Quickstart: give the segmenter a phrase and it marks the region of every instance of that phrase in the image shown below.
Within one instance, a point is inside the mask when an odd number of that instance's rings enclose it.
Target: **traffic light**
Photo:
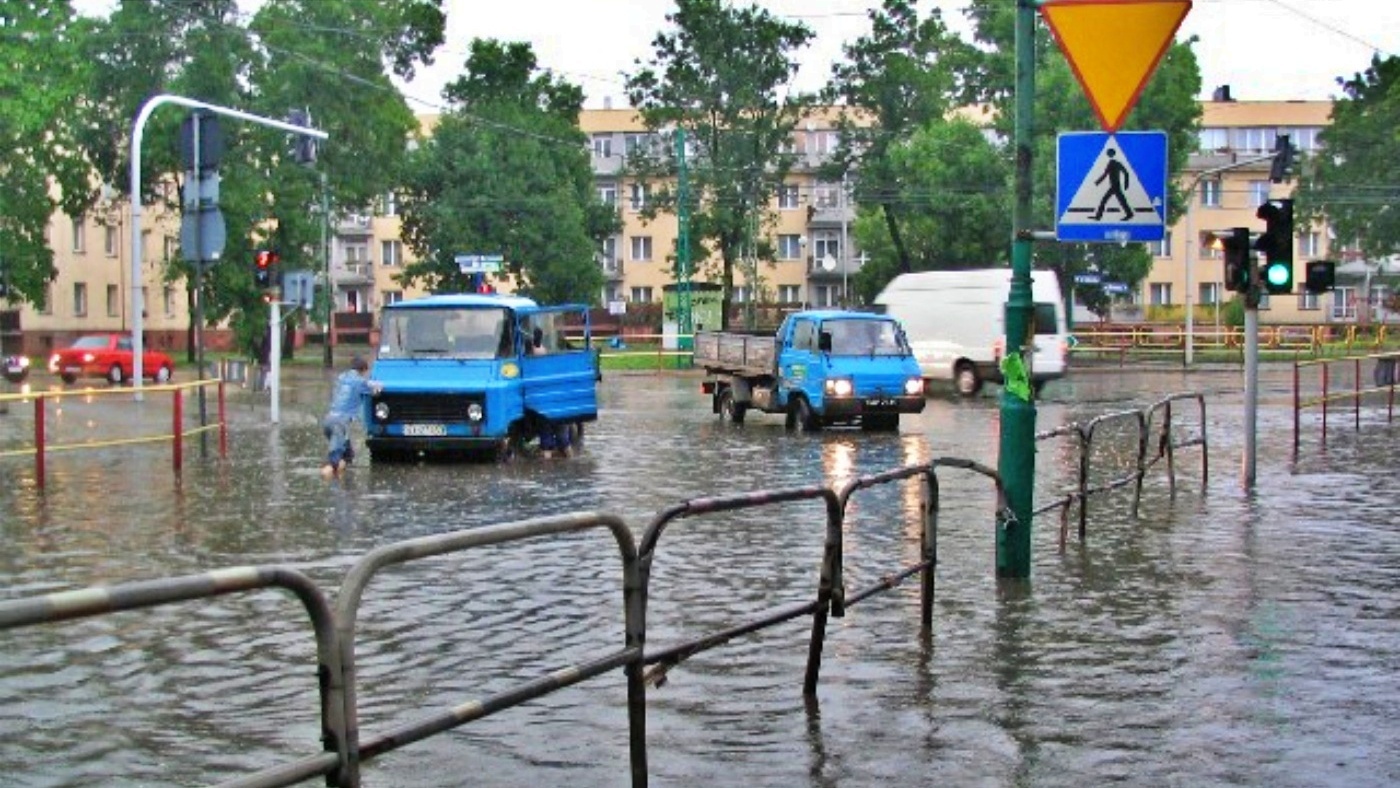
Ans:
[[[1222,241],[1224,252],[1224,284],[1227,290],[1237,292],[1245,292],[1249,291],[1252,252],[1250,248],[1250,232],[1248,228],[1236,227]]]
[[[1290,198],[1266,201],[1257,211],[1257,217],[1266,221],[1266,229],[1257,242],[1257,248],[1266,256],[1260,276],[1264,287],[1269,294],[1287,294],[1293,292],[1293,202]]]
[[[317,159],[317,140],[309,136],[294,133],[290,141],[290,151],[293,161],[299,164],[306,165],[315,163]],[[311,117],[308,109],[294,109],[289,112],[288,122],[295,126],[311,127]]]
[[[1337,264],[1333,261],[1323,260],[1321,261],[1311,261],[1306,264],[1306,277],[1304,287],[1307,292],[1315,294],[1326,292],[1335,288],[1335,269]]]
[[[1281,134],[1276,136],[1275,153],[1271,166],[1270,179],[1272,183],[1280,183],[1290,179],[1296,149],[1291,142],[1291,135]]]
[[[254,276],[256,285],[265,290],[278,286],[280,256],[276,251],[263,249],[255,252],[254,264]]]

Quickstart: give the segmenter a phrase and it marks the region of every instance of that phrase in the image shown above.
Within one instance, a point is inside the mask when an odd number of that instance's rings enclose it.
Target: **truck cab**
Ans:
[[[571,429],[581,432],[583,423],[597,419],[597,356],[591,351],[587,307],[583,305],[542,306],[530,299],[516,296],[460,294],[431,296],[388,305],[381,312],[379,343],[371,377],[382,388],[365,402],[366,444],[373,460],[404,459],[432,454],[482,455],[505,459],[546,430]]]
[[[712,375],[706,384],[712,394],[714,411],[738,423],[749,408],[786,415],[789,428],[811,430],[828,425],[859,424],[863,429],[896,430],[900,414],[921,412],[925,405],[922,377],[899,322],[889,316],[840,310],[808,310],[789,315],[774,336],[762,339],[734,334],[698,335],[695,360]]]

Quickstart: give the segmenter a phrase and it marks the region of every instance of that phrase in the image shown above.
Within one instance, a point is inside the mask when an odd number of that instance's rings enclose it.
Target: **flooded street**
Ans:
[[[998,584],[993,573],[993,493],[986,479],[966,472],[940,471],[939,560],[933,630],[921,633],[917,581],[859,604],[829,624],[815,704],[801,694],[811,619],[799,619],[687,659],[647,694],[651,785],[852,786],[886,785],[1083,786],[1115,781],[1146,785],[1360,786],[1400,784],[1400,531],[1395,453],[1400,425],[1386,423],[1384,407],[1334,421],[1324,449],[1311,416],[1304,416],[1302,449],[1293,457],[1289,367],[1263,368],[1256,495],[1240,491],[1240,370],[1094,369],[1050,385],[1038,407],[1038,430],[1148,405],[1175,391],[1206,394],[1211,476],[1202,490],[1199,448],[1179,450],[1174,498],[1161,465],[1149,472],[1138,519],[1129,487],[1093,498],[1086,539],[1059,549],[1059,515],[1037,516],[1030,587]],[[815,435],[787,434],[781,417],[753,413],[741,428],[717,420],[693,375],[612,374],[601,383],[601,412],[578,458],[505,464],[370,465],[362,452],[345,480],[328,483],[317,474],[325,446],[316,422],[328,396],[328,373],[299,369],[283,390],[281,425],[269,425],[267,401],[243,390],[230,398],[229,458],[200,457],[199,438],[187,440],[183,482],[174,481],[168,444],[52,454],[41,494],[28,459],[0,458],[0,599],[245,565],[292,564],[332,595],[355,560],[377,546],[425,535],[570,512],[595,511],[621,515],[637,537],[657,512],[684,499],[839,481],[943,456],[997,465],[998,399],[959,401],[939,392],[894,435],[834,429]],[[0,765],[6,785],[199,785],[228,779],[320,750],[315,645],[300,605],[282,592],[259,592],[0,633]],[[622,646],[622,591],[616,547],[600,532],[473,550],[390,569],[368,587],[357,630],[360,731],[373,733]],[[628,784],[626,687],[620,670],[367,762],[366,786],[612,786]],[[825,519],[820,504],[802,503],[685,519],[666,531],[654,569],[648,619],[649,650],[731,625],[770,607],[813,598]],[[860,588],[918,559],[918,487],[903,483],[857,493],[846,524],[847,587]],[[59,439],[170,422],[165,402],[88,404],[70,397],[51,429]],[[1037,506],[1060,495],[1078,471],[1071,444],[1044,442],[1037,456]],[[0,417],[0,449],[15,447],[33,426],[28,404]]]

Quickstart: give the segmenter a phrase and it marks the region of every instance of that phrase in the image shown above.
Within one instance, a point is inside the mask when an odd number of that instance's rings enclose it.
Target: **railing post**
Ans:
[[[172,392],[173,433],[172,437],[173,443],[172,452],[173,470],[178,480],[182,469],[182,389],[176,388]]]
[[[1295,455],[1299,447],[1300,439],[1300,411],[1301,407],[1300,386],[1300,366],[1296,359],[1293,368],[1293,446]]]
[[[1325,446],[1326,440],[1330,393],[1330,361],[1323,360],[1322,369],[1322,441]]]
[[[219,452],[221,460],[227,458],[227,440],[228,430],[226,406],[226,383],[221,377],[218,383],[217,394],[217,402],[219,426]]]
[[[1354,393],[1353,397],[1354,407],[1354,429],[1359,432],[1360,422],[1361,377],[1361,359],[1357,357],[1354,361]]]
[[[39,489],[44,490],[45,484],[45,396],[40,393],[35,396],[34,434],[35,438],[35,460],[36,482]]]

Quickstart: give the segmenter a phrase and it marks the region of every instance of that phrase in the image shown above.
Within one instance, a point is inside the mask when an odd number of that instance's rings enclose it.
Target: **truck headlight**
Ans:
[[[484,416],[484,412],[480,403],[473,402],[468,405],[466,413],[468,420],[474,423],[482,420]]]
[[[824,391],[827,396],[840,397],[850,397],[853,393],[853,385],[850,379],[843,378],[827,379],[824,385]]]
[[[381,401],[375,403],[373,409],[373,414],[376,420],[381,421],[387,421],[390,414],[390,410],[389,405],[385,402]]]
[[[905,394],[908,396],[919,396],[923,394],[924,390],[924,382],[922,377],[913,377],[906,380],[904,387]]]

